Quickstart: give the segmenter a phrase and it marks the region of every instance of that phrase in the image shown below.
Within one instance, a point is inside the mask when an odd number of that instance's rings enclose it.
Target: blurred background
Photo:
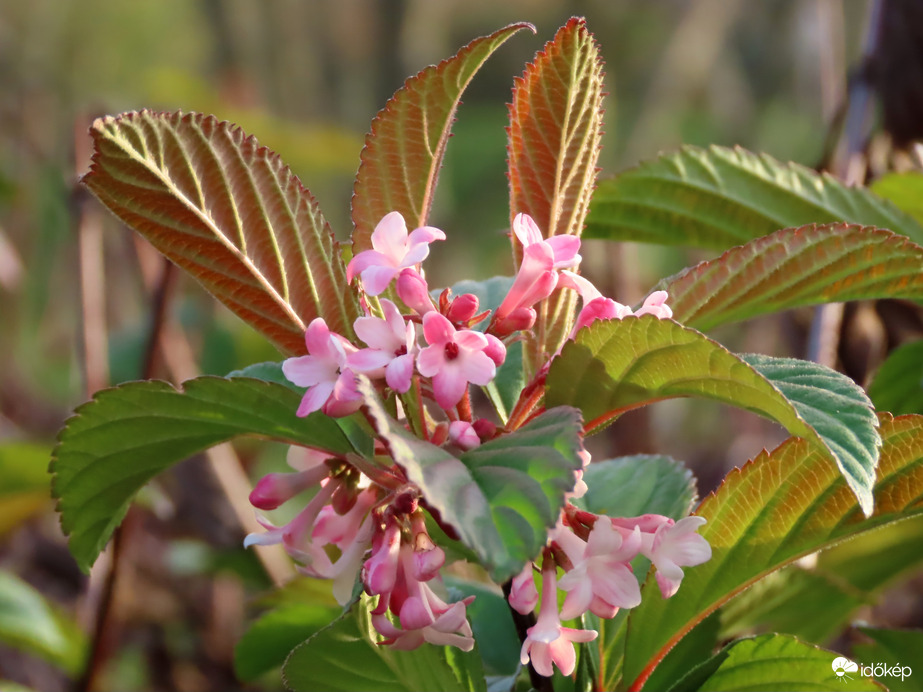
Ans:
[[[88,126],[95,116],[137,109],[203,111],[234,122],[281,155],[316,197],[340,239],[348,238],[351,186],[368,123],[407,76],[452,54],[467,42],[517,20],[533,22],[539,34],[517,34],[486,64],[464,96],[440,182],[432,223],[448,231],[449,241],[434,249],[428,272],[440,284],[512,273],[506,230],[508,220],[504,125],[514,77],[569,16],[583,14],[600,44],[607,71],[606,131],[600,163],[607,176],[682,143],[736,145],[814,167],[828,158],[850,71],[860,62],[869,3],[863,0],[698,0],[576,0],[557,2],[541,0],[147,0],[0,0],[0,549],[0,681],[0,688],[134,690],[280,689],[277,671],[245,686],[232,669],[233,648],[277,572],[241,548],[247,486],[215,476],[204,459],[193,459],[165,475],[143,492],[121,535],[118,579],[112,588],[105,556],[89,578],[69,558],[49,494],[46,468],[57,432],[72,409],[101,387],[149,375],[177,381],[197,372],[221,374],[257,361],[279,359],[273,350],[183,276],[166,282],[158,256],[109,216],[76,181],[88,166]],[[780,432],[747,419],[729,430],[724,409],[709,407],[695,423],[666,424],[685,408],[656,409],[651,436],[620,440],[618,425],[600,443],[610,452],[665,451],[694,464],[706,493],[729,468],[781,439]],[[624,303],[635,303],[659,279],[702,257],[675,250],[589,246],[587,271]],[[779,355],[797,355],[799,341],[771,322],[721,336],[728,345]],[[251,478],[282,463],[285,451],[268,444],[245,443],[235,451]],[[149,353],[148,335],[160,304],[173,341],[173,360]],[[628,281],[617,275],[626,253],[632,258]],[[716,431],[689,439],[689,427]],[[244,496],[226,499],[233,483]]]

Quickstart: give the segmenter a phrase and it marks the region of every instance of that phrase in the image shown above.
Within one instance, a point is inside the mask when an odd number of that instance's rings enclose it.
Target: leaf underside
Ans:
[[[172,465],[210,447],[240,435],[248,434],[321,449],[344,455],[355,450],[346,434],[351,425],[348,418],[335,420],[318,413],[303,419],[295,416],[300,394],[282,385],[246,378],[227,379],[205,376],[185,382],[181,391],[162,381],[133,382],[98,392],[92,400],[78,407],[61,432],[51,462],[53,496],[57,498],[63,532],[69,536],[69,549],[83,570],[88,570],[125,514],[135,493],[149,480]]]
[[[454,118],[462,94],[475,74],[494,51],[513,35],[523,29],[536,30],[530,23],[517,23],[469,43],[454,56],[409,78],[374,119],[362,151],[352,199],[353,254],[371,248],[371,235],[378,222],[389,212],[400,211],[411,229],[427,224],[434,192]]]
[[[758,155],[741,148],[688,146],[646,162],[611,179],[600,182],[592,201],[585,232],[587,237],[671,245],[689,245],[723,250],[788,227],[798,227],[813,223],[844,222],[887,229],[910,238],[918,244],[923,243],[923,228],[910,216],[864,188],[847,187],[828,174],[820,174],[794,163],[783,164],[765,154]]]
[[[674,320],[704,332],[722,324],[807,305],[874,298],[923,299],[923,248],[886,230],[842,224],[783,229],[727,251],[719,258],[703,262],[661,282],[657,288],[668,291]]]
[[[602,127],[603,70],[597,44],[581,18],[571,18],[536,56],[514,86],[508,133],[508,175],[510,183],[510,214],[527,213],[535,220],[545,237],[568,234],[580,236],[595,185]],[[576,296],[571,291],[557,291],[539,306],[540,310],[533,332],[537,336],[526,345],[527,373],[531,373],[543,359],[542,354],[555,352],[570,331]],[[521,261],[522,247],[512,235],[514,260]]]
[[[322,316],[333,331],[349,336],[359,311],[356,294],[345,282],[345,269],[332,233],[312,196],[279,157],[231,124],[203,114],[159,113],[144,111],[97,119],[90,130],[95,148],[90,169],[82,180],[109,210],[153,244],[159,251],[198,280],[212,294],[287,355],[305,353],[304,331],[309,321]]]
[[[732,471],[717,490],[704,500],[696,513],[708,520],[699,532],[712,546],[712,559],[705,564],[686,569],[682,587],[670,600],[663,600],[650,580],[642,589],[643,603],[630,614],[624,678],[639,684],[654,665],[676,641],[710,613],[764,575],[806,555],[882,525],[923,512],[923,416],[892,417],[888,414],[880,414],[882,446],[875,487],[875,512],[866,520],[847,484],[821,452],[800,438],[791,438],[770,453],[764,452],[741,468]]]

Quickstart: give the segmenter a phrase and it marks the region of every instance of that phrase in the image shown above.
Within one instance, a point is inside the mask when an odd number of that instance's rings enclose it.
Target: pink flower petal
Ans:
[[[384,266],[376,265],[369,267],[362,271],[361,276],[364,290],[370,295],[375,296],[379,295],[387,289],[390,283],[399,272],[399,268],[391,266]]]
[[[437,403],[445,409],[453,408],[462,399],[467,388],[468,380],[458,367],[447,366],[442,368],[433,377],[433,389]],[[494,364],[487,359],[492,366]]]
[[[423,322],[424,336],[428,344],[433,345],[441,345],[454,340],[456,331],[453,325],[441,314],[434,312],[429,312],[423,316]]]
[[[414,354],[406,354],[392,359],[385,369],[385,380],[389,387],[395,391],[402,394],[408,392],[411,386],[414,367]]]
[[[321,409],[330,397],[334,389],[335,381],[324,381],[308,389],[301,401],[296,413],[297,417],[305,417],[310,414]]]

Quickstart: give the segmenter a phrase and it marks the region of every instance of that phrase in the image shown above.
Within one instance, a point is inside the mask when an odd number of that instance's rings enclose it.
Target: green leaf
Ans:
[[[672,689],[695,689],[699,692],[762,692],[769,690],[780,692],[802,692],[807,689],[820,692],[844,690],[879,692],[885,688],[872,681],[857,674],[849,674],[838,678],[832,667],[833,662],[840,654],[813,646],[786,635],[770,634],[733,642],[715,657],[717,666],[700,685],[690,688],[691,679],[681,681],[681,686]]]
[[[763,415],[784,425],[791,434],[806,437],[829,451],[846,475],[867,512],[871,510],[870,484],[873,477],[877,439],[872,426],[874,421],[866,396],[845,377],[819,366],[799,361],[763,359],[757,356],[738,357],[698,332],[671,321],[645,316],[596,322],[579,332],[575,341],[566,344],[560,356],[553,359],[547,379],[546,401],[548,406],[573,405],[582,409],[588,431],[602,426],[628,410],[662,399],[687,396],[712,399]],[[857,424],[861,426],[853,432],[848,428]]]
[[[582,18],[572,18],[556,33],[516,82],[510,112],[508,163],[511,214],[528,213],[546,236],[581,234],[595,184],[602,126],[603,71],[597,44]],[[525,358],[527,372],[530,376],[544,359],[543,355],[556,352],[571,330],[576,297],[572,291],[558,291],[543,305],[533,330],[536,338],[527,344]],[[513,236],[514,258],[521,261],[521,246]]]
[[[889,173],[874,181],[870,187],[874,193],[890,201],[900,209],[913,217],[918,223],[923,224],[923,174],[916,171],[910,171],[903,173]]]
[[[37,655],[61,667],[68,673],[76,673],[81,666],[84,653],[84,637],[75,625],[68,627],[63,618],[56,613],[39,591],[9,572],[0,571],[0,642]]]
[[[877,675],[881,683],[886,684],[890,692],[915,692],[920,689],[919,680],[919,655],[923,648],[923,631],[886,629],[866,627],[856,628],[873,641],[869,644],[856,644],[853,648],[853,660],[864,665],[883,664],[889,668],[887,674]],[[913,679],[913,668],[917,668],[917,678]]]
[[[445,581],[449,588],[451,601],[458,601],[470,596],[476,596],[475,600],[467,606],[466,611],[487,673],[493,675],[513,675],[520,669],[519,659],[520,645],[507,602],[498,588],[492,585],[465,580],[447,575]]]
[[[683,635],[708,615],[763,576],[804,556],[856,535],[921,512],[923,492],[923,416],[906,416],[894,419],[887,414],[881,414],[882,449],[875,488],[875,514],[866,520],[844,479],[828,462],[826,454],[801,438],[791,438],[770,453],[762,452],[756,459],[729,473],[721,487],[703,501],[696,513],[708,520],[699,532],[712,546],[712,559],[705,564],[686,569],[683,583],[677,594],[668,600],[662,599],[652,579],[642,589],[642,604],[631,612],[624,668],[625,679],[638,689],[656,664]]]
[[[684,245],[722,249],[744,243],[786,227],[797,227],[813,223],[844,222],[887,229],[923,244],[923,228],[910,216],[863,188],[847,187],[828,174],[820,174],[794,163],[783,164],[765,154],[757,155],[743,149],[712,146],[707,149],[686,146],[600,183],[593,197],[585,231],[586,237],[674,245]]]
[[[464,544],[475,551],[494,581],[501,583],[518,573],[526,562],[535,557],[546,543],[548,530],[557,522],[566,492],[574,489],[575,471],[583,465],[577,454],[581,446],[579,412],[566,407],[549,410],[513,433],[499,437],[457,457],[445,450],[410,434],[379,406],[369,406],[378,432],[386,442],[395,461],[403,467],[409,480],[420,487],[428,507],[437,511],[443,521],[455,528]]]
[[[374,119],[362,151],[353,194],[352,209],[354,254],[371,248],[371,234],[381,218],[391,211],[401,212],[410,229],[426,225],[432,204],[435,187],[461,96],[475,74],[494,51],[514,34],[525,28],[535,31],[531,24],[517,23],[469,43],[454,56],[422,71],[406,81]]]
[[[332,419],[318,413],[302,419],[295,415],[300,398],[298,393],[282,385],[251,379],[227,379],[207,376],[186,381],[180,390],[160,381],[133,382],[98,392],[91,401],[77,408],[60,433],[50,466],[54,476],[52,488],[65,534],[69,535],[69,549],[83,570],[88,570],[127,510],[134,494],[149,480],[172,465],[210,447],[240,435],[256,435],[288,443],[325,449],[340,455],[356,451],[342,425],[355,425],[347,419]]]
[[[47,507],[50,501],[49,490],[50,477],[46,466],[50,449],[44,445],[22,442],[9,442],[0,445],[0,536],[9,531]]]
[[[923,340],[903,344],[891,353],[881,366],[869,388],[869,394],[877,409],[891,412],[896,415],[908,413],[923,413]]]
[[[722,324],[807,305],[874,298],[923,298],[923,248],[885,230],[842,224],[784,229],[729,250],[717,259],[703,262],[661,282],[657,288],[668,291],[674,320],[704,332]]]
[[[324,605],[301,603],[288,603],[263,615],[252,624],[236,644],[234,652],[234,671],[238,678],[245,681],[252,681],[267,672],[282,666],[290,651],[330,623],[341,612],[341,608]]]
[[[483,672],[478,676],[470,673],[481,666],[477,651],[463,653],[450,647],[439,647],[427,644],[410,651],[402,651],[373,643],[374,634],[365,601],[358,606],[293,650],[286,660],[283,670],[283,680],[291,690],[309,692],[414,692],[418,690],[437,692],[484,692],[486,688]]]
[[[808,423],[832,453],[849,486],[856,495],[866,515],[870,515],[873,507],[872,493],[875,481],[875,471],[881,439],[877,429],[877,421],[871,402],[860,387],[848,377],[817,363],[788,358],[776,358],[758,354],[745,354],[740,357],[773,384],[795,407],[801,419]]]
[[[96,119],[91,130],[95,149],[90,170],[82,181],[119,218],[150,241],[161,253],[195,277],[206,289],[287,355],[305,353],[304,330],[311,320],[322,316],[332,330],[350,337],[359,310],[356,292],[346,284],[344,267],[336,241],[314,198],[278,157],[232,124],[199,114],[138,112]]]
[[[654,513],[678,519],[687,515],[691,510],[696,497],[695,481],[691,472],[679,462],[667,456],[657,455],[636,455],[594,462],[584,471],[584,480],[589,488],[583,498],[571,500],[576,506],[594,513],[620,517],[639,516],[643,514]]]

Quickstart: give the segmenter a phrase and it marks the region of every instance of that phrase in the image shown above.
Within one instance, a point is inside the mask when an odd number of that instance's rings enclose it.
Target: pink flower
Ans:
[[[309,325],[305,333],[305,341],[309,355],[286,359],[281,366],[285,377],[295,385],[308,388],[297,410],[297,415],[303,417],[318,410],[335,417],[345,416],[358,410],[361,404],[361,396],[356,388],[354,373],[347,368],[347,353],[357,350],[343,337],[330,331],[323,318],[316,318]]]
[[[477,447],[482,443],[472,424],[465,421],[453,421],[449,425],[448,437],[449,441],[461,449],[466,451]]]
[[[641,603],[640,587],[629,564],[641,549],[641,533],[637,528],[625,540],[608,520],[598,520],[585,543],[568,528],[561,525],[552,533],[552,539],[565,551],[573,566],[559,581],[559,588],[568,592],[561,611],[561,618],[566,619],[577,617],[588,610],[601,617],[608,618],[613,617],[619,608],[633,608]]]
[[[394,588],[398,573],[401,542],[401,527],[395,520],[391,519],[383,531],[378,531],[373,539],[371,556],[365,563],[362,569],[362,579],[368,593],[374,595],[389,592]]]
[[[642,307],[632,314],[636,316],[641,316],[647,314],[653,314],[660,319],[667,319],[672,318],[673,313],[670,307],[664,303],[668,298],[667,291],[660,291],[656,291],[649,295],[644,301]]]
[[[458,296],[453,299],[445,314],[448,319],[455,324],[460,324],[465,323],[474,318],[478,311],[479,307],[479,300],[475,294],[466,293]]]
[[[425,280],[418,272],[411,268],[401,270],[396,283],[397,295],[404,304],[420,315],[436,310],[429,293],[428,285]]]
[[[513,232],[525,248],[539,244],[544,244],[551,250],[554,268],[563,269],[577,266],[581,260],[579,253],[580,241],[579,237],[571,235],[559,235],[544,239],[540,230],[534,220],[528,214],[518,213],[514,219],[512,225]]]
[[[510,606],[520,613],[526,615],[533,611],[538,602],[538,592],[535,585],[532,562],[528,562],[522,571],[512,579],[510,594],[508,599]]]
[[[416,349],[414,325],[402,317],[397,307],[389,300],[383,298],[380,302],[384,315],[384,319],[371,316],[358,317],[354,324],[355,334],[370,347],[348,354],[346,363],[349,369],[377,378],[383,376],[390,388],[399,393],[406,393],[411,386]]]
[[[388,285],[403,269],[416,266],[429,255],[429,242],[446,239],[445,233],[439,229],[428,226],[421,227],[408,234],[405,220],[399,212],[393,211],[382,218],[371,235],[372,249],[361,252],[352,258],[347,267],[347,279],[350,283],[356,274],[360,274],[365,291],[371,295],[378,295],[387,289]]]
[[[429,345],[421,350],[417,359],[417,369],[423,376],[432,378],[435,397],[438,404],[445,409],[453,408],[464,396],[468,383],[487,385],[496,374],[496,363],[484,352],[489,343],[484,334],[471,330],[457,330],[441,313],[429,312],[423,318],[424,337]]]
[[[590,642],[599,635],[596,631],[567,628],[561,625],[557,607],[555,566],[552,560],[545,559],[543,566],[542,603],[536,624],[527,630],[527,637],[521,648],[521,663],[526,664],[531,660],[533,668],[541,675],[550,678],[553,674],[552,664],[556,665],[564,676],[573,674],[576,662],[576,654],[573,642]]]
[[[711,549],[706,539],[696,533],[697,529],[706,523],[706,519],[698,516],[688,516],[675,523],[663,523],[653,535],[646,535],[641,552],[653,562],[657,570],[655,574],[662,596],[669,599],[679,588],[684,575],[682,568],[701,564],[711,559]]]
[[[524,248],[523,259],[513,283],[493,317],[493,330],[501,336],[529,326],[534,322],[535,314],[531,306],[551,295],[557,285],[559,275],[555,269],[554,252],[546,242],[530,244]]]
[[[561,285],[577,291],[581,296],[583,303],[570,336],[573,339],[579,330],[597,320],[621,319],[633,313],[630,308],[602,295],[596,287],[588,280],[581,276],[569,271],[562,271],[559,281]]]
[[[319,466],[312,469],[290,473],[270,473],[263,477],[257,484],[249,496],[250,503],[258,509],[267,510],[275,509],[288,500],[327,477],[330,471],[326,466]]]

